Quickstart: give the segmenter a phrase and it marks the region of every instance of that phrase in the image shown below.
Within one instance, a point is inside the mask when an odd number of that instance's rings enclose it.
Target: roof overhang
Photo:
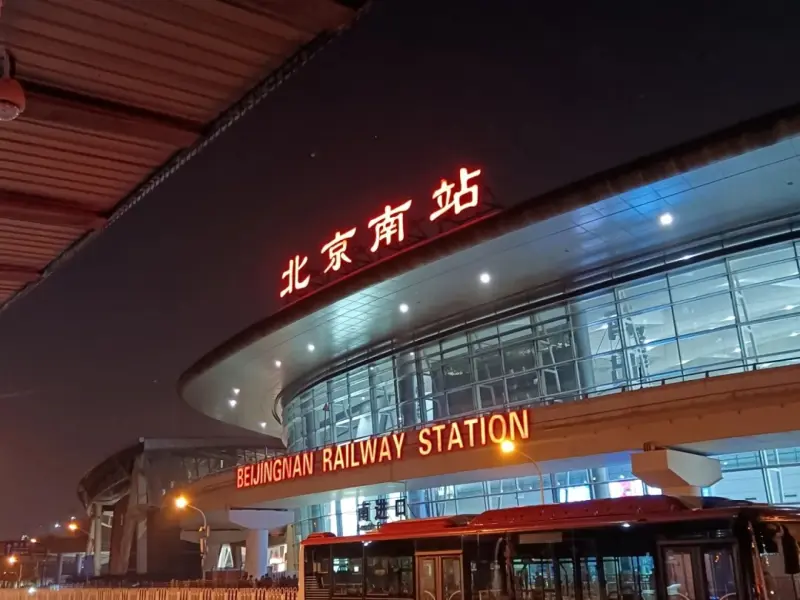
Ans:
[[[144,196],[163,178],[231,123],[230,113],[244,114],[312,56],[323,44],[355,19],[364,0],[298,0],[282,3],[161,1],[132,4],[123,0],[6,0],[0,3],[0,76],[11,75],[24,89],[25,108],[14,121],[0,123],[0,307],[47,275],[78,246]]]
[[[205,356],[180,379],[181,394],[193,406],[211,417],[254,430],[280,434],[280,394],[288,395],[324,375],[441,332],[536,301],[545,301],[627,277],[636,277],[669,264],[685,264],[768,234],[792,236],[791,220],[800,210],[800,107],[793,107],[595,176],[535,198],[391,258],[309,296],[268,317]],[[674,225],[662,228],[657,217],[666,211],[675,215]],[[476,278],[483,270],[493,275],[490,286],[480,286]],[[241,391],[234,409],[228,403],[233,388]],[[402,302],[411,308],[405,315],[397,310]]]

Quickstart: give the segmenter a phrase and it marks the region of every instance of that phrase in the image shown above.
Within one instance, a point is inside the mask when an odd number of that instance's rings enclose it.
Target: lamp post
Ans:
[[[544,479],[542,471],[537,461],[535,460],[526,453],[518,449],[513,441],[509,440],[503,440],[500,444],[500,448],[503,453],[506,454],[516,453],[527,459],[536,469],[540,483],[540,496],[541,504],[545,505]]]
[[[22,563],[20,559],[16,555],[12,555],[7,558],[8,564],[13,567],[14,565],[19,564],[17,582],[17,587],[21,587],[20,586],[22,579]]]
[[[71,532],[75,533],[80,532],[86,534],[88,538],[92,535],[87,531],[81,527],[77,521],[73,518],[67,525],[67,529]],[[82,568],[85,581],[88,581],[88,571],[86,565],[86,555],[84,552],[84,559],[82,562]]]
[[[205,513],[199,508],[189,503],[188,499],[184,496],[180,496],[175,499],[175,507],[181,510],[188,508],[193,509],[201,515],[204,524],[200,530],[200,536],[201,574],[204,580],[205,574],[205,559],[207,554],[208,540],[210,532]]]

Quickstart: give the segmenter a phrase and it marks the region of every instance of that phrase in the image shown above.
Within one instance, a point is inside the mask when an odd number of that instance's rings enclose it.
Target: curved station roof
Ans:
[[[722,252],[724,246],[745,245],[765,235],[766,221],[774,235],[776,223],[786,237],[797,235],[794,218],[800,210],[800,106],[775,113],[591,177],[504,210],[489,211],[442,234],[417,239],[404,250],[377,261],[356,266],[345,278],[323,286],[246,330],[202,359],[181,378],[182,395],[191,405],[209,416],[256,431],[280,433],[280,396],[288,396],[325,375],[366,359],[401,349],[403,345],[505,313],[531,302],[542,302],[659,270],[668,264],[684,264]],[[660,226],[659,216],[667,212],[675,216],[671,227]],[[490,273],[491,285],[480,285],[480,273]],[[231,394],[237,394],[236,410],[229,408]]]
[[[229,125],[225,111],[235,110],[240,100],[249,107],[283,80],[285,76],[303,63],[330,35],[352,21],[361,2],[329,0],[298,0],[291,2],[188,0],[129,2],[122,0],[5,0],[0,3],[0,71],[4,62],[25,91],[27,107],[16,120],[0,124],[0,306],[50,272],[53,264],[151,190],[160,177]]]

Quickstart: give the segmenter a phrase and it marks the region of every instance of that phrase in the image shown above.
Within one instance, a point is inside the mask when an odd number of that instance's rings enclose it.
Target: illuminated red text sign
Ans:
[[[444,179],[432,195],[436,207],[429,215],[428,221],[432,222],[446,216],[456,216],[479,205],[479,187],[476,182],[481,173],[480,169],[471,170],[460,168],[458,184]],[[368,252],[375,253],[385,248],[394,246],[405,241],[405,217],[414,202],[410,199],[396,205],[386,204],[381,213],[367,222],[367,228],[372,230],[372,242]],[[338,272],[346,265],[353,262],[348,253],[348,247],[357,232],[357,226],[343,231],[336,231],[332,238],[322,245],[320,252],[327,262],[322,272],[326,274]],[[281,276],[284,285],[279,293],[282,299],[308,287],[311,280],[308,270],[309,256],[297,254],[291,258]]]
[[[529,413],[525,408],[515,411],[475,417],[456,422],[436,424],[414,431],[403,431],[304,452],[269,459],[237,467],[236,487],[240,489],[307,477],[319,473],[329,473],[401,460],[410,452],[419,456],[427,456],[500,444],[503,440],[522,441],[530,439]]]

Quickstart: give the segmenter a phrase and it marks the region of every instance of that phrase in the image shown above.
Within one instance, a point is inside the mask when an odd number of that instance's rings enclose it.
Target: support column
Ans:
[[[102,521],[102,516],[103,508],[101,504],[93,503],[91,510],[91,516],[90,535],[87,544],[87,552],[91,557],[91,568],[88,563],[83,566],[90,571],[85,574],[87,578],[89,577],[96,577],[100,575],[103,532]]]
[[[63,571],[64,557],[62,553],[57,554],[56,569],[56,574],[55,581],[56,585],[60,585],[62,580],[63,575]]]
[[[203,576],[206,573],[217,570],[218,562],[222,547],[222,543],[216,543],[208,542],[207,551],[203,564]]]
[[[711,486],[722,479],[721,466],[718,460],[700,455],[669,449],[657,449],[632,455],[632,468],[633,474],[649,486],[661,488],[665,495],[689,497],[699,497],[703,487]]]
[[[241,570],[242,568],[242,544],[239,542],[234,542],[230,544],[233,566],[234,569]]]
[[[245,569],[247,574],[258,580],[267,573],[268,559],[268,531],[263,529],[248,530],[246,540]]]

